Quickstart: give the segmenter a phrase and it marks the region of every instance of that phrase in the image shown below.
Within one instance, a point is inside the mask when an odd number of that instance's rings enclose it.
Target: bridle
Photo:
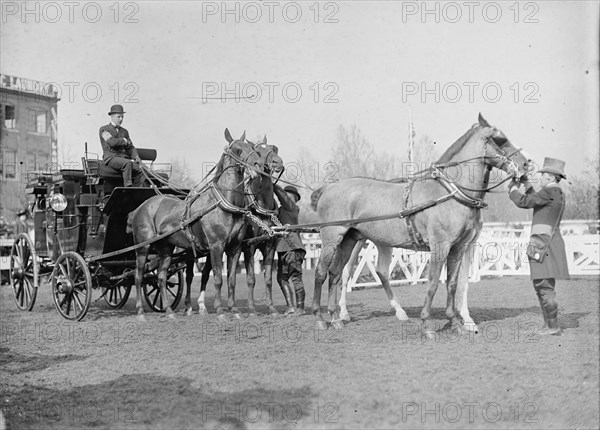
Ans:
[[[519,169],[517,163],[511,158],[523,151],[523,148],[517,148],[512,152],[508,154],[502,147],[504,143],[500,144],[495,140],[499,137],[500,131],[492,126],[491,131],[484,139],[484,146],[483,155],[459,161],[448,162],[441,164],[434,164],[430,167],[432,176],[436,177],[441,176],[463,191],[487,193],[491,191],[505,183],[511,180],[519,174]],[[496,167],[500,169],[506,164],[508,164],[507,170],[509,174],[506,178],[492,186],[479,189],[470,188],[457,184],[443,173],[443,169],[453,166],[458,166],[472,161],[484,159],[484,168],[488,170],[484,174],[484,178],[487,178],[492,168]],[[487,155],[488,145],[496,152],[492,155]],[[490,163],[486,160],[493,160],[498,158],[500,163]]]

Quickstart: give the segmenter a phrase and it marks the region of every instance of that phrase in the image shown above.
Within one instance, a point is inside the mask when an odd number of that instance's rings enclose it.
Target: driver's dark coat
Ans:
[[[520,208],[533,208],[533,213],[532,230],[536,231],[536,226],[545,225],[552,227],[558,225],[550,243],[549,249],[543,262],[541,263],[529,259],[531,279],[545,279],[549,278],[560,279],[570,279],[564,241],[560,231],[561,212],[565,199],[564,193],[558,184],[551,184],[536,192],[531,186],[524,194],[515,189],[509,195],[511,200]]]
[[[128,145],[131,140],[127,129],[119,126],[118,129],[111,123],[99,128],[99,136],[103,151],[103,160],[106,162],[114,157],[119,157],[129,159],[135,159],[138,155],[137,151],[133,145],[134,144]]]

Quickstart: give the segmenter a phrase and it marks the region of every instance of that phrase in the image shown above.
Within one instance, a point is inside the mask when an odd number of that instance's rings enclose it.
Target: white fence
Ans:
[[[530,221],[521,223],[486,223],[477,243],[471,247],[470,282],[478,282],[482,276],[529,275],[529,264],[525,251],[529,241]],[[575,276],[588,275],[600,275],[598,221],[575,220],[562,222],[561,229],[564,238],[570,274]],[[429,252],[419,252],[397,248],[393,252],[390,267],[390,283],[395,284],[414,284],[427,281],[427,272],[430,256]],[[381,285],[376,274],[377,249],[373,243],[368,242],[359,255],[358,262],[351,274],[347,288],[374,286]],[[316,264],[320,251],[320,242],[317,235],[306,236],[307,254],[306,268],[310,269]],[[441,279],[445,280],[445,275],[443,271]],[[588,233],[595,230],[595,234]]]
[[[521,223],[486,223],[477,243],[471,247],[471,257],[470,282],[477,282],[484,276],[529,275],[528,260],[525,253],[526,247],[529,240],[530,222]],[[598,221],[573,220],[561,222],[561,232],[564,237],[570,274],[575,276],[588,275],[600,275],[599,252],[600,243],[598,231]],[[414,251],[396,248],[393,252],[390,268],[390,283],[395,284],[414,284],[427,281],[427,268],[431,253]],[[368,242],[359,255],[358,262],[351,274],[347,288],[374,286],[381,285],[375,270],[377,259],[377,250],[373,243]],[[307,253],[303,268],[314,269],[320,255],[321,243],[319,234],[302,234]],[[0,269],[7,270],[9,266],[9,258],[5,255],[0,260]],[[12,246],[12,240],[1,240],[0,246],[6,251]],[[258,274],[261,270],[260,253],[256,253],[255,269]],[[440,279],[445,280],[444,271]],[[588,234],[592,230],[596,234]]]

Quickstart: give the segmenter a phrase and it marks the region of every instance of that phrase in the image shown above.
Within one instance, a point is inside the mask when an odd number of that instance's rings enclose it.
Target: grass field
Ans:
[[[469,296],[470,312],[482,331],[475,336],[440,330],[435,340],[422,337],[419,316],[426,289],[424,285],[393,287],[411,321],[397,321],[381,287],[355,291],[348,295],[348,309],[353,319],[341,330],[316,331],[313,316],[269,318],[264,301],[257,304],[261,316],[218,324],[212,309],[212,283],[208,291],[209,316],[183,317],[180,304],[176,322],[148,310],[146,324],[136,320],[134,291],[124,309],[112,310],[102,300],[93,304],[85,319],[78,324],[62,320],[54,309],[48,285],[41,287],[33,312],[20,312],[15,308],[9,286],[0,288],[0,406],[10,429],[31,428],[232,428],[530,428],[599,428],[599,279],[590,277],[558,282],[559,320],[565,335],[547,338],[535,335],[542,321],[538,302],[528,278],[507,277],[472,283]],[[433,317],[442,327],[446,294],[442,285],[435,299]],[[245,279],[239,275],[237,294],[241,311],[247,311]],[[310,304],[314,273],[306,271],[304,276]],[[283,298],[278,287],[274,294],[278,311],[284,311]],[[255,296],[262,297],[265,288],[259,277]],[[200,289],[197,278],[193,287],[194,305]]]

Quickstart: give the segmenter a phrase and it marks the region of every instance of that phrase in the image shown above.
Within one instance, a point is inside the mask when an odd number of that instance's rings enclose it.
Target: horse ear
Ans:
[[[479,124],[483,127],[490,127],[490,124],[483,117],[481,113],[479,113],[478,120]]]
[[[228,142],[231,143],[233,142],[233,139],[227,127],[224,132],[225,137]]]
[[[244,142],[246,138],[246,132],[245,129],[242,135],[239,139],[240,141]]]
[[[262,143],[263,144],[265,144],[266,146],[267,142],[267,137],[265,133]]]

